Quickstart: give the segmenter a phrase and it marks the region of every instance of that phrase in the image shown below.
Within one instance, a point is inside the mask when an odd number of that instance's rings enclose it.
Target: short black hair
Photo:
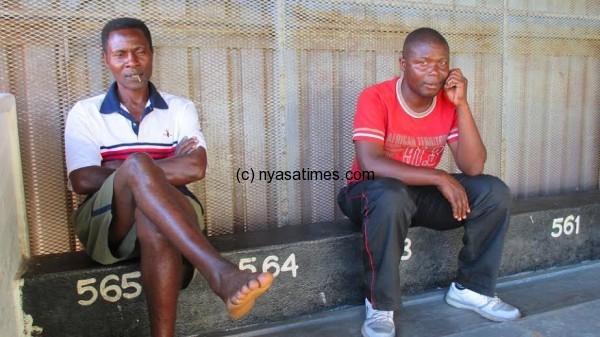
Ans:
[[[415,45],[421,43],[440,44],[445,46],[449,51],[449,46],[447,41],[438,31],[431,28],[426,27],[422,27],[415,30],[408,34],[404,42],[402,54],[404,58],[405,58]]]
[[[150,48],[153,49],[151,35],[149,30],[145,23],[139,19],[126,17],[122,17],[111,20],[105,24],[102,30],[101,35],[102,51],[106,52],[107,41],[109,36],[111,32],[124,29],[140,29],[143,33],[148,42]]]

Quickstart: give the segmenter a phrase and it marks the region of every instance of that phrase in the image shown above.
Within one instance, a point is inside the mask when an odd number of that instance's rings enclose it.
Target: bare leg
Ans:
[[[111,230],[110,241],[117,244],[131,228],[136,211],[141,212],[155,227],[156,234],[164,236],[177,251],[188,259],[207,279],[214,292],[223,299],[231,316],[235,318],[241,317],[251,309],[255,299],[269,288],[274,278],[270,273],[257,274],[241,271],[234,265],[219,254],[202,234],[199,229],[194,216],[193,210],[184,196],[168,183],[162,171],[147,154],[134,154],[127,159],[117,171],[114,183],[114,209],[115,216]]]
[[[182,260],[181,255],[164,236],[159,233],[154,225],[139,209],[135,214],[137,233],[141,251],[141,270],[142,282],[144,286],[147,303],[152,335],[154,337],[167,337],[174,336],[178,295],[181,284],[182,272]]]

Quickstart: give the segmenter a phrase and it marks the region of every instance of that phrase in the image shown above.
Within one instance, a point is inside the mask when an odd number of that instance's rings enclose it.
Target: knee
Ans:
[[[121,166],[123,168],[134,171],[138,172],[143,170],[147,167],[153,163],[153,160],[149,154],[145,153],[133,153],[127,157]]]
[[[120,174],[124,174],[128,177],[127,181],[149,184],[153,183],[155,181],[154,176],[161,173],[162,171],[154,162],[154,161],[150,155],[146,153],[134,153],[127,158],[119,168]]]
[[[490,187],[490,194],[493,198],[494,203],[500,204],[506,207],[510,206],[511,197],[511,193],[510,189],[503,181],[498,178],[494,176],[486,176],[488,183]]]
[[[469,186],[469,190],[472,191],[475,202],[479,202],[488,205],[492,205],[498,208],[509,209],[511,202],[511,192],[509,187],[500,179],[494,176],[486,175],[482,175],[474,177],[475,183],[471,186]]]
[[[413,214],[416,210],[416,206],[409,193],[407,186],[399,180],[391,178],[382,178],[374,181],[369,187],[367,193],[369,208],[376,208],[378,212],[402,213],[407,212]]]

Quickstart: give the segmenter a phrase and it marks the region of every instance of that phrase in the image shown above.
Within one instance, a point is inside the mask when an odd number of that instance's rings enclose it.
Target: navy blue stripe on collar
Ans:
[[[100,107],[100,113],[104,114],[108,114],[112,113],[119,112],[120,107],[120,103],[117,92],[117,83],[113,82],[109,88],[102,103]],[[168,109],[168,105],[156,89],[154,85],[149,81],[150,104],[152,107],[160,109]]]
[[[159,93],[153,84],[153,83],[149,82],[150,96],[150,102],[152,106],[156,108],[165,110],[169,108],[167,104],[160,94]]]

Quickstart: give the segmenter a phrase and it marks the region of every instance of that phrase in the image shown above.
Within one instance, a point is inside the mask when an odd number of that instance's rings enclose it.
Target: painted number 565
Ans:
[[[77,294],[82,295],[88,293],[89,298],[79,300],[78,303],[83,306],[87,306],[93,304],[98,298],[99,293],[103,299],[109,302],[116,302],[122,298],[133,299],[141,294],[142,288],[140,284],[132,279],[138,279],[141,275],[139,271],[123,274],[121,280],[118,275],[112,274],[108,275],[101,280],[98,289],[94,286],[96,282],[95,278],[84,279],[77,282]]]

